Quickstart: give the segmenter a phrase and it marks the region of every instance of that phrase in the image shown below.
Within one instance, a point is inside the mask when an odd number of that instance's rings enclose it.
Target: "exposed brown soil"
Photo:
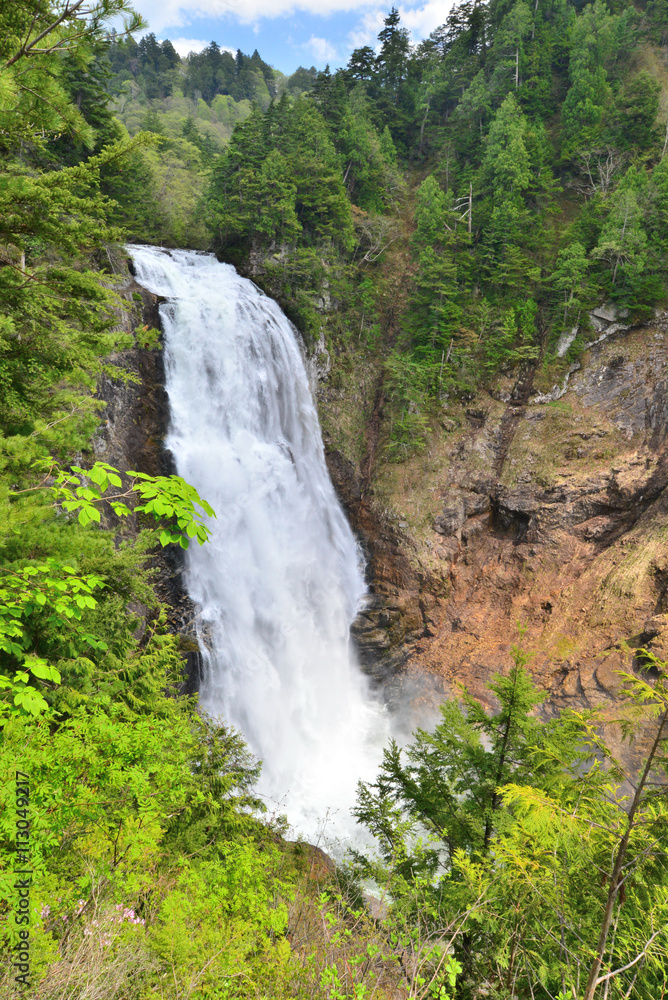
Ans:
[[[549,695],[546,710],[611,704],[622,683],[616,671],[637,666],[637,649],[645,646],[668,658],[668,332],[666,314],[645,328],[617,334],[587,352],[560,400],[544,405],[532,401],[530,381],[517,379],[505,385],[508,406],[484,394],[464,408],[451,405],[435,428],[426,453],[398,467],[376,462],[369,496],[358,464],[330,449],[330,471],[353,524],[367,547],[372,600],[354,628],[368,669],[379,676],[400,666],[434,673],[447,689],[461,682],[485,699],[485,685],[495,670],[507,668],[519,621],[527,628],[523,645],[534,653],[530,670]]]

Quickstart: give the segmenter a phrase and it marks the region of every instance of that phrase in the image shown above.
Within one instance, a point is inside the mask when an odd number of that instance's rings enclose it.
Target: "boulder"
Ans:
[[[606,304],[599,306],[592,310],[591,316],[603,320],[607,323],[611,323],[616,321],[619,315],[617,308],[611,303],[606,303]]]

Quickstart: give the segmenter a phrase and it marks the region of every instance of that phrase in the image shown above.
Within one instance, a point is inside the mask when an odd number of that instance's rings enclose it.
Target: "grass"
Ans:
[[[565,403],[559,401],[540,408],[544,416],[542,420],[522,420],[509,449],[501,479],[505,486],[515,486],[528,470],[535,482],[546,488],[552,486],[565,474],[584,473],[588,476],[608,473],[611,459],[629,451],[629,444],[622,436],[620,431],[600,410],[582,406],[574,396],[573,402]],[[586,440],[581,437],[582,432],[595,435]]]
[[[666,542],[668,538],[668,525],[654,522],[635,527],[630,539],[637,544],[626,546],[629,550],[611,570],[601,584],[601,591],[618,598],[638,600],[652,595],[656,585],[655,580],[657,570],[663,569],[666,564]]]

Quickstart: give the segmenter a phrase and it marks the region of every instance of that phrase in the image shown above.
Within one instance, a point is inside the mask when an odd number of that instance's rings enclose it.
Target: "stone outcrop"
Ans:
[[[351,631],[361,665],[379,686],[391,689],[397,672],[404,667],[411,641],[424,634],[425,628],[424,602],[433,600],[429,588],[424,586],[406,553],[407,539],[402,539],[400,530],[389,523],[378,519],[370,499],[363,495],[361,478],[352,464],[336,451],[328,449],[326,454],[330,475],[352,525],[365,550],[367,581],[370,592],[354,622]]]
[[[168,423],[168,402],[164,386],[164,368],[162,351],[158,348],[144,349],[136,346],[112,356],[110,363],[133,377],[131,381],[116,379],[105,373],[98,382],[97,396],[105,405],[101,415],[103,421],[93,441],[93,449],[96,457],[121,469],[134,468],[152,475],[167,474],[172,471],[168,453],[164,449],[164,439]],[[118,289],[121,299],[128,305],[119,314],[119,326],[130,333],[141,324],[159,330],[159,298],[137,284],[129,274]]]

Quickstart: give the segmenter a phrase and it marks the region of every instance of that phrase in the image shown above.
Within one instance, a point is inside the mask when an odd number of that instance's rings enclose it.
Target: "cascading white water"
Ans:
[[[212,255],[133,245],[129,248],[140,284],[168,300],[160,308],[165,338],[166,384],[172,416],[168,443],[179,474],[195,486],[216,512],[210,543],[190,546],[185,559],[188,592],[201,610],[199,625],[206,668],[200,698],[204,709],[239,728],[263,763],[262,792],[303,836],[314,838],[329,812],[328,833],[349,840],[354,824],[349,815],[358,778],[374,775],[386,732],[383,711],[371,698],[350,649],[349,628],[365,589],[359,551],[328,476],[319,426],[295,332],[276,303]]]

